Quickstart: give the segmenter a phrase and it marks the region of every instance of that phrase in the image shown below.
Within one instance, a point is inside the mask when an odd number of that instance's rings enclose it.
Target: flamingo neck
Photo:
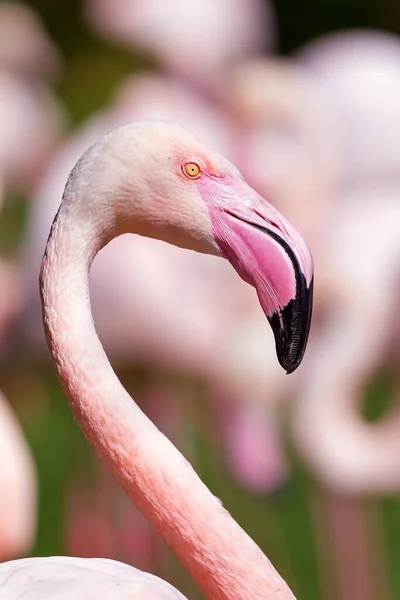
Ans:
[[[240,527],[201,481],[191,466],[174,446],[141,411],[120,383],[107,358],[96,332],[91,313],[88,283],[88,274],[91,262],[100,248],[110,241],[112,234],[99,232],[90,220],[81,218],[73,206],[63,203],[53,225],[42,264],[41,285],[43,320],[49,347],[63,388],[68,398],[75,417],[90,443],[108,466],[138,508],[160,533],[199,586],[207,598],[215,600],[237,600],[247,598],[270,600],[293,600],[291,591],[259,548]]]

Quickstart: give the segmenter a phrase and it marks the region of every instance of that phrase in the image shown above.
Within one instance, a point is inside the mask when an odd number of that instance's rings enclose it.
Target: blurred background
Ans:
[[[42,331],[37,280],[45,242],[70,169],[86,148],[108,130],[137,118],[163,118],[183,124],[234,162],[252,186],[276,206],[302,231],[314,254],[316,273],[315,309],[308,351],[299,371],[287,378],[276,362],[272,335],[252,290],[223,261],[178,250],[155,241],[126,236],[112,242],[96,259],[91,276],[92,305],[97,329],[116,372],[144,411],[189,459],[205,483],[262,548],[301,600],[393,600],[400,597],[400,406],[395,402],[399,392],[400,328],[400,5],[393,0],[268,1],[264,0],[117,0],[37,1],[0,3],[0,561],[22,556],[65,554],[114,558],[160,575],[193,600],[201,596],[189,577],[96,458],[73,419],[50,362]]]

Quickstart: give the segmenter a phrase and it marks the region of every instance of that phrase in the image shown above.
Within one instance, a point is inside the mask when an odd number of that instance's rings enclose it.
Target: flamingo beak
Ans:
[[[243,181],[235,181],[228,191],[228,184],[224,185],[225,190],[218,203],[208,195],[207,202],[211,218],[214,236],[223,256],[229,260],[242,279],[255,287],[262,308],[270,324],[274,334],[278,361],[288,374],[292,372],[300,365],[305,352],[311,322],[313,289],[313,262],[311,254],[304,240],[294,227],[271,205],[264,200]]]

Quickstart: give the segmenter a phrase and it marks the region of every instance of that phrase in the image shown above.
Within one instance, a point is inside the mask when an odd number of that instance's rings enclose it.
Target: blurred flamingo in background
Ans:
[[[25,4],[12,0],[0,2],[0,67],[29,80],[36,79],[53,79],[60,73],[61,59],[58,51],[45,30],[41,21],[32,8]]]
[[[297,449],[327,490],[321,505],[332,546],[338,586],[338,596],[344,600],[357,597],[367,598],[382,597],[385,577],[381,533],[372,503],[365,506],[359,499],[359,494],[375,495],[399,490],[400,474],[395,458],[398,450],[399,409],[395,407],[376,423],[367,423],[360,410],[367,387],[388,359],[394,347],[396,312],[399,296],[400,215],[398,201],[400,180],[399,107],[396,99],[400,91],[400,45],[397,37],[377,32],[360,31],[334,34],[309,45],[295,57],[320,82],[336,120],[340,159],[332,207],[321,233],[322,244],[316,255],[317,264],[323,275],[323,294],[316,293],[317,306],[322,299],[322,325],[314,329],[308,359],[298,381],[298,391],[292,414],[294,439]],[[379,322],[371,340],[371,331],[367,324],[375,321],[378,314]],[[315,527],[321,527],[320,514]],[[391,363],[399,360],[392,354]]]
[[[190,7],[182,0],[173,0],[166,4],[160,0],[148,0],[145,5],[137,0],[116,0],[112,6],[104,0],[86,0],[86,14],[91,25],[102,35],[129,48],[143,50],[156,60],[167,72],[173,73],[218,95],[221,81],[226,71],[238,59],[272,49],[275,44],[275,20],[271,4],[262,0],[196,0],[191,2]]]
[[[0,393],[0,561],[7,560],[27,552],[33,541],[36,527],[36,474],[33,460],[18,422],[2,393]]]
[[[303,372],[304,387],[294,408],[296,438],[301,452],[320,478],[330,489],[342,492],[375,494],[400,489],[400,473],[397,463],[399,412],[395,407],[380,423],[369,424],[364,421],[359,410],[365,388],[387,358],[395,336],[396,310],[399,298],[400,216],[398,200],[400,185],[400,110],[397,98],[400,92],[400,40],[394,36],[377,32],[337,33],[312,44],[301,51],[298,60],[317,76],[325,88],[338,119],[342,159],[334,210],[325,229],[324,257],[327,288],[325,322],[318,339],[314,339],[306,368]],[[379,313],[379,327],[374,333],[373,343],[366,323],[372,323]]]
[[[0,157],[1,207],[4,197],[11,191],[26,194],[40,178],[47,160],[54,149],[61,130],[62,115],[59,105],[42,78],[53,78],[59,63],[57,52],[46,35],[39,20],[30,8],[17,2],[5,2],[0,4]],[[36,471],[31,454],[18,422],[2,393],[0,399],[0,560],[8,559],[27,552],[34,538],[36,523]],[[13,258],[1,258],[0,263],[0,278],[2,292],[0,302],[0,348],[3,353],[7,351],[6,329],[16,316],[22,303],[20,273]]]
[[[400,41],[398,36],[378,31],[356,30],[355,31],[335,33],[315,41],[304,48],[296,55],[296,60],[313,74],[321,82],[339,120],[338,125],[342,139],[342,158],[341,181],[343,186],[356,184],[368,180],[375,179],[378,175],[397,178],[400,168],[400,159],[398,153],[400,125],[397,118],[399,109],[396,99],[399,87],[400,53]]]
[[[55,148],[61,133],[63,117],[58,104],[45,86],[33,85],[9,72],[0,70],[0,170],[5,187],[25,192],[33,187],[39,181],[47,162]]]
[[[47,162],[55,148],[64,125],[64,114],[45,80],[53,77],[59,72],[60,62],[58,52],[45,32],[42,23],[31,8],[19,2],[1,2],[0,7],[0,172],[6,186],[25,193],[39,181]]]
[[[124,127],[103,138],[87,151],[70,174],[60,209],[52,227],[41,269],[41,292],[44,324],[52,356],[75,417],[89,440],[137,506],[162,535],[208,598],[232,600],[244,596],[266,598],[293,598],[292,593],[260,550],[202,483],[186,460],[143,414],[119,382],[108,361],[94,327],[89,300],[88,270],[96,253],[114,237],[128,231],[161,238],[181,246],[226,257],[241,276],[256,287],[260,303],[274,330],[279,362],[289,372],[297,368],[304,354],[311,314],[312,260],[307,247],[297,231],[274,209],[246,184],[235,167],[183,129],[165,122],[144,122]],[[9,563],[0,567],[2,591],[21,594],[26,586],[39,597],[53,596],[60,584],[64,593],[87,589],[88,577],[94,584],[97,561],[54,558],[44,563],[42,558]],[[155,578],[130,568],[104,562],[97,595],[108,591],[110,570],[121,572],[113,580],[119,594],[125,594],[123,581],[146,596],[174,597],[172,589]]]
[[[333,221],[331,234],[325,237],[329,250],[329,272],[332,282],[330,302],[323,326],[312,339],[307,364],[302,375],[302,381],[293,409],[295,439],[302,454],[324,485],[335,492],[357,494],[379,494],[400,490],[400,468],[396,458],[400,449],[398,431],[400,427],[400,409],[395,405],[379,423],[366,423],[360,410],[367,385],[387,360],[397,332],[394,328],[400,290],[398,272],[400,252],[400,206],[398,202],[398,191],[382,186],[374,190],[371,185],[365,190],[352,191],[340,208],[340,220]],[[374,322],[379,313],[379,325],[373,335],[373,342],[365,324]],[[378,223],[383,236],[376,231]],[[341,280],[342,286],[333,285]]]

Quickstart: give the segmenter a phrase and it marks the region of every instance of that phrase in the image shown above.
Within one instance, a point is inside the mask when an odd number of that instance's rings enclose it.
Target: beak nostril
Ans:
[[[278,224],[276,222],[269,220],[268,223],[276,228],[280,231],[282,231]]]
[[[255,214],[259,217],[262,218],[265,222],[274,227],[283,234],[285,234],[285,232],[280,224],[270,219],[266,219],[261,213],[256,210],[254,210]]]

